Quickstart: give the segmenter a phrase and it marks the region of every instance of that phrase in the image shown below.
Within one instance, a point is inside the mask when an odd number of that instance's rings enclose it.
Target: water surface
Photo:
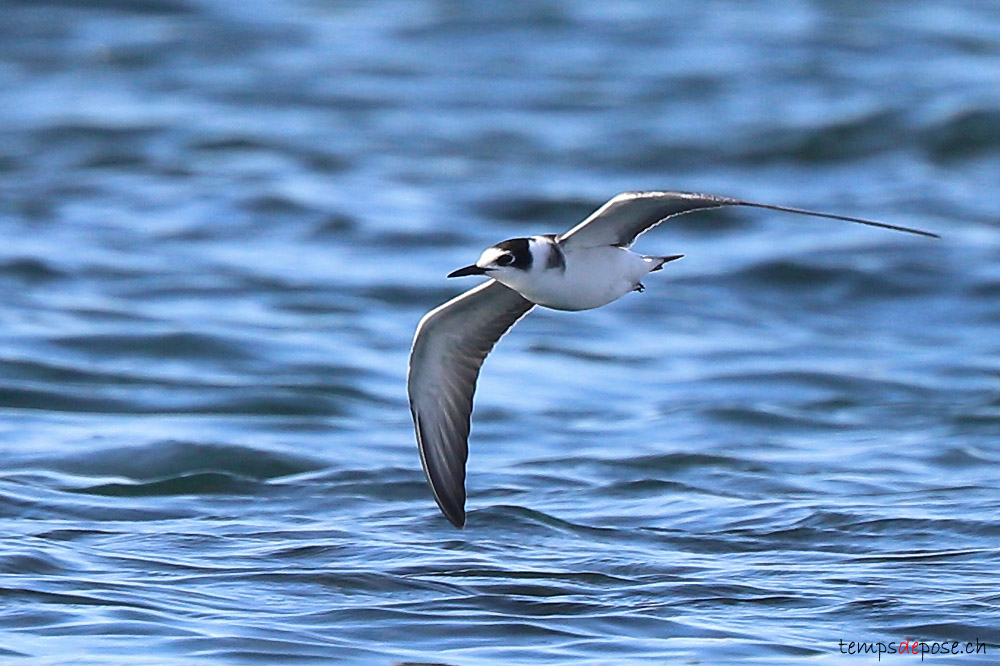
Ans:
[[[0,4],[0,484],[0,655],[17,664],[443,663],[448,664],[845,663],[876,658],[841,655],[840,642],[981,641],[988,654],[936,657],[937,663],[991,663],[999,652],[1000,474],[1000,20],[992,3],[701,2],[285,2],[8,0]],[[471,445],[468,528],[457,531],[439,514],[420,471],[405,394],[406,359],[415,324],[424,312],[474,283],[443,278],[501,238],[565,230],[612,195],[627,189],[695,190],[880,219],[939,232],[940,242],[854,225],[748,210],[712,211],[679,219],[640,239],[639,251],[687,256],[646,280],[647,290],[592,313],[534,312],[489,357],[479,386]]]

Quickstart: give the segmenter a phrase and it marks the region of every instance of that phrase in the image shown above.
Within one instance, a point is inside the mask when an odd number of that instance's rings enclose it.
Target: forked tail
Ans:
[[[660,270],[665,263],[682,258],[685,255],[656,256],[644,256],[643,258],[656,264],[649,272],[654,272]]]

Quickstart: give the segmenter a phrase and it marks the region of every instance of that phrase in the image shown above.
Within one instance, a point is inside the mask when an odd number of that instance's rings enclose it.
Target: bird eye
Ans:
[[[513,255],[507,254],[502,254],[496,261],[497,266],[507,266],[513,263],[514,259]]]

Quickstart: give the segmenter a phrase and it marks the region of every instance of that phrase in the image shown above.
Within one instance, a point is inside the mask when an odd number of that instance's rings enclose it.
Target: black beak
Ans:
[[[474,275],[481,275],[486,273],[486,269],[478,267],[477,265],[471,265],[456,270],[447,275],[448,278],[469,276]]]

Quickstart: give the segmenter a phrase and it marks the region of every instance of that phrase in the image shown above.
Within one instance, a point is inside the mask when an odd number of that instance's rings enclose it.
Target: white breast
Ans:
[[[543,262],[538,262],[527,272],[519,271],[520,275],[497,276],[498,280],[521,293],[524,297],[540,305],[559,310],[583,310],[595,308],[608,304],[633,290],[641,279],[655,265],[639,255],[625,249],[611,246],[602,246],[594,248],[577,248],[565,254],[563,267],[549,267]]]

